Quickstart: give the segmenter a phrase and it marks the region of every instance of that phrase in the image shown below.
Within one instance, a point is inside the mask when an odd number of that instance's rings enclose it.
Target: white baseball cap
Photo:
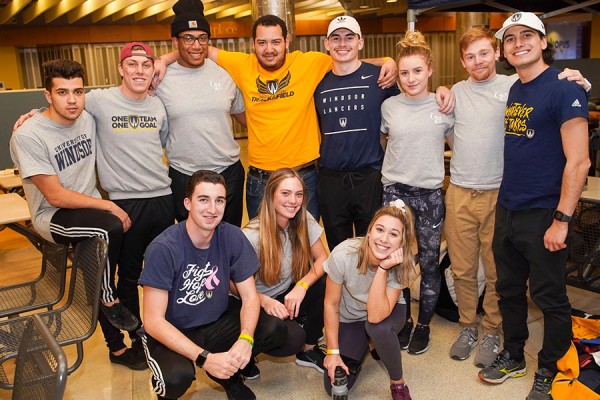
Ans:
[[[350,16],[344,16],[339,16],[335,18],[331,21],[329,25],[327,34],[327,38],[331,37],[330,36],[335,30],[343,28],[347,29],[354,33],[360,37],[362,37],[361,30],[359,25],[356,19]]]
[[[504,21],[502,28],[496,32],[495,37],[502,41],[505,33],[510,27],[517,25],[521,25],[529,27],[540,32],[545,36],[546,34],[545,28],[543,23],[534,13],[528,12],[517,12]]]

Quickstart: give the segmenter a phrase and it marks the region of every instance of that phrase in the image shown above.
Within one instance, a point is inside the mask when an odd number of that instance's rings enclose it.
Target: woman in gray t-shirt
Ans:
[[[267,314],[277,317],[285,321],[288,328],[288,338],[284,346],[268,353],[274,356],[287,356],[296,353],[296,364],[311,367],[323,372],[324,353],[316,346],[323,330],[323,301],[325,290],[323,263],[327,257],[324,245],[320,238],[323,230],[306,209],[307,201],[305,184],[297,172],[288,168],[284,168],[272,172],[267,183],[258,215],[242,230],[256,251],[261,265],[255,276],[257,289],[260,294],[261,306]],[[256,372],[248,376],[256,376]]]
[[[329,395],[336,367],[341,367],[348,375],[348,386],[352,387],[367,353],[371,342],[389,373],[392,398],[411,398],[403,378],[401,350],[397,336],[404,325],[406,318],[406,305],[400,290],[408,285],[408,273],[413,265],[414,255],[412,248],[415,234],[412,214],[402,201],[398,200],[376,212],[368,228],[366,237],[347,239],[333,250],[324,265],[324,271],[328,274],[324,307],[325,326],[328,348],[324,364],[326,371],[324,375],[325,388]]]

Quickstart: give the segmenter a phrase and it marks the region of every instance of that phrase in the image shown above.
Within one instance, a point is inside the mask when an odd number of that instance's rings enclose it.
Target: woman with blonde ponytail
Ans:
[[[445,211],[443,198],[441,190],[445,173],[443,156],[446,137],[453,132],[454,116],[440,113],[433,94],[429,90],[429,79],[433,73],[431,50],[421,32],[408,32],[398,44],[398,55],[399,81],[402,93],[386,100],[382,105],[382,143],[387,145],[382,171],[382,180],[384,187],[383,204],[387,205],[398,199],[402,200],[413,210],[418,248],[418,260],[421,272],[418,325],[414,329],[409,306],[405,326],[399,337],[402,348],[407,349],[410,354],[420,354],[427,351],[430,338],[430,325],[440,292],[439,253]],[[405,288],[403,297],[410,299],[410,292]]]

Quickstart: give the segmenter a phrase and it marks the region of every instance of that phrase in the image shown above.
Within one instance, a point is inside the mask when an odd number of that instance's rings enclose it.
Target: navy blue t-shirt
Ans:
[[[556,68],[549,67],[532,81],[524,84],[518,79],[510,90],[506,107],[505,122],[504,171],[499,193],[498,202],[507,209],[513,211],[537,208],[552,209],[557,207],[560,196],[562,178],[566,162],[561,139],[561,127],[566,121],[578,117],[588,118],[587,99],[584,91],[577,83],[557,79],[559,72]]]
[[[214,322],[225,312],[228,306],[229,281],[242,282],[252,276],[257,271],[259,264],[255,251],[240,229],[222,221],[215,230],[208,249],[199,249],[194,246],[185,228],[186,220],[168,228],[151,243],[146,250],[144,268],[138,282],[139,284],[169,291],[168,304],[165,319],[180,330],[184,330]]]
[[[400,92],[396,84],[387,89],[381,89],[377,83],[381,68],[365,62],[354,72],[344,76],[337,76],[331,71],[327,73],[315,90],[315,101],[322,138],[320,150],[320,166],[339,171],[350,171],[368,167],[381,170],[384,153],[380,143],[381,105],[386,98],[396,95]]]

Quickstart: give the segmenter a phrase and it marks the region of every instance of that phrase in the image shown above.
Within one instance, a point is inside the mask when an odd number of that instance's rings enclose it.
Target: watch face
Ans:
[[[557,209],[554,213],[553,217],[557,220],[563,222],[569,222],[571,221],[571,217],[566,215],[562,212],[558,210]]]

